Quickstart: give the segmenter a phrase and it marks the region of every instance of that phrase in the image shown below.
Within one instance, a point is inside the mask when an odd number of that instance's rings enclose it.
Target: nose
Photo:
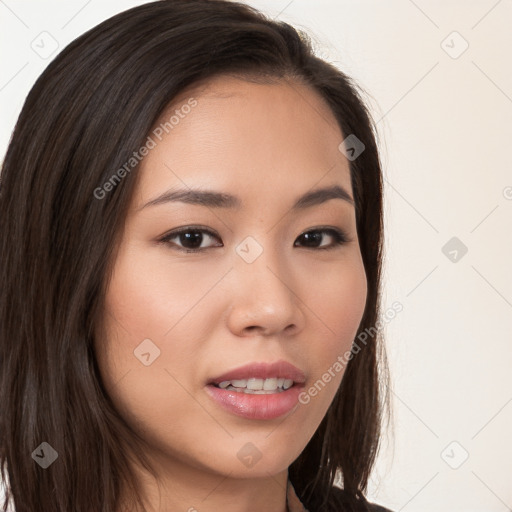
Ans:
[[[238,336],[263,335],[295,335],[303,329],[305,321],[303,309],[304,305],[296,290],[298,286],[297,278],[285,263],[268,250],[264,250],[260,256],[251,264],[236,256],[234,266],[230,276],[231,289],[230,294],[231,299],[227,321],[229,329]]]

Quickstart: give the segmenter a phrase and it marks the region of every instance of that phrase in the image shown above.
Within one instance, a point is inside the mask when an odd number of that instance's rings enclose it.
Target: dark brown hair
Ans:
[[[246,4],[220,0],[161,0],[127,10],[103,22],[68,45],[43,72],[28,95],[10,141],[0,177],[0,352],[1,364],[0,461],[7,492],[4,511],[13,497],[17,512],[118,512],[120,492],[126,485],[138,489],[125,448],[128,444],[147,469],[149,464],[135,442],[137,436],[120,417],[104,389],[93,350],[93,341],[102,317],[104,296],[125,216],[136,182],[136,168],[100,200],[94,194],[144,143],[152,127],[174,98],[188,87],[224,73],[258,81],[286,79],[308,85],[328,103],[344,135],[354,134],[366,148],[350,165],[358,235],[368,283],[367,303],[358,332],[375,328],[379,315],[383,225],[381,169],[376,141],[376,131],[357,85],[339,69],[314,55],[309,37],[285,23],[272,20]],[[368,479],[377,452],[383,408],[387,403],[382,378],[387,374],[380,333],[376,330],[359,353],[350,360],[338,392],[312,439],[288,471],[296,492],[310,512],[344,510],[355,510],[364,505]],[[33,451],[45,441],[58,453],[58,462],[43,470],[33,459]],[[335,475],[341,474],[344,493],[332,491]]]

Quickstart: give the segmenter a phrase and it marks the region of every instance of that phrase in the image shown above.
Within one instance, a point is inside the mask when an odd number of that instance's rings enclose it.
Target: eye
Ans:
[[[345,232],[336,228],[318,228],[313,230],[310,230],[300,235],[298,239],[304,239],[306,248],[310,248],[322,250],[328,250],[333,249],[350,241]],[[331,244],[324,244],[316,245],[322,242],[322,238],[326,235],[333,240]]]
[[[189,226],[177,229],[163,236],[158,242],[167,244],[176,249],[188,253],[201,252],[209,248],[223,246],[222,242],[215,245],[207,245],[209,239],[221,240],[215,233],[208,229],[197,226]],[[293,246],[304,246],[311,249],[326,250],[333,249],[350,241],[345,232],[336,228],[319,228],[303,232],[297,240],[302,239],[302,244],[298,245],[296,241]],[[321,243],[326,235],[333,241],[329,244]],[[206,246],[203,244],[206,240]]]
[[[175,230],[167,234],[158,241],[175,247],[179,250],[189,253],[202,251],[208,248],[203,245],[203,242],[209,238],[214,238],[219,239],[217,235],[211,231],[207,229],[199,227],[183,227]],[[181,245],[179,245],[172,240],[177,239]],[[223,246],[221,242],[217,247]]]

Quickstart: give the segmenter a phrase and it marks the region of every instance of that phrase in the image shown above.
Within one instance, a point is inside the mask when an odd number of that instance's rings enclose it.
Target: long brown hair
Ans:
[[[44,71],[30,91],[16,125],[0,175],[0,385],[0,465],[7,496],[4,512],[13,500],[17,512],[117,512],[122,487],[131,485],[136,499],[139,488],[124,447],[128,445],[146,468],[151,466],[133,441],[138,436],[121,419],[104,389],[93,350],[93,341],[103,312],[103,300],[123,222],[136,182],[136,167],[101,199],[96,192],[144,143],[153,125],[172,100],[189,86],[217,75],[232,74],[254,80],[288,79],[307,84],[327,101],[344,135],[354,134],[366,148],[350,165],[359,241],[368,283],[367,303],[358,332],[374,331],[360,352],[349,361],[340,387],[319,428],[288,472],[299,498],[311,512],[340,510],[341,497],[331,490],[336,476],[341,475],[346,511],[363,505],[369,476],[377,452],[383,407],[387,402],[382,383],[387,373],[380,332],[375,329],[379,316],[383,226],[382,181],[375,127],[356,84],[335,66],[315,56],[308,36],[283,22],[274,21],[246,4],[224,0],[161,0],[130,9],[101,23],[69,44]],[[45,469],[34,461],[42,442],[54,448],[59,460]]]

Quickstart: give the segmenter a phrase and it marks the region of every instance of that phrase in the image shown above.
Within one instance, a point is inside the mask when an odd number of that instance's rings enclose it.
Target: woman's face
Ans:
[[[284,83],[259,85],[224,76],[210,81],[207,88],[190,90],[177,99],[147,140],[147,154],[140,163],[140,181],[134,195],[107,292],[103,334],[95,346],[104,385],[123,418],[142,435],[153,458],[175,469],[201,470],[241,478],[273,475],[285,470],[299,456],[321,422],[341,382],[345,366],[335,363],[350,349],[365,308],[367,284],[357,236],[349,163],[338,148],[344,137],[327,105],[308,87]],[[284,366],[253,368],[231,377],[229,386],[241,387],[245,376],[250,387],[265,387],[266,393],[250,393],[210,385],[217,377],[250,363],[273,363],[285,361],[302,371],[305,381],[286,372]],[[350,199],[315,194],[295,206],[300,197],[331,186],[345,190]],[[272,389],[286,377],[295,381],[290,390]],[[337,243],[337,231],[345,233],[347,242]],[[215,193],[200,200],[197,190]],[[162,196],[171,192],[183,194],[173,198]],[[173,232],[186,227],[181,235]]]

